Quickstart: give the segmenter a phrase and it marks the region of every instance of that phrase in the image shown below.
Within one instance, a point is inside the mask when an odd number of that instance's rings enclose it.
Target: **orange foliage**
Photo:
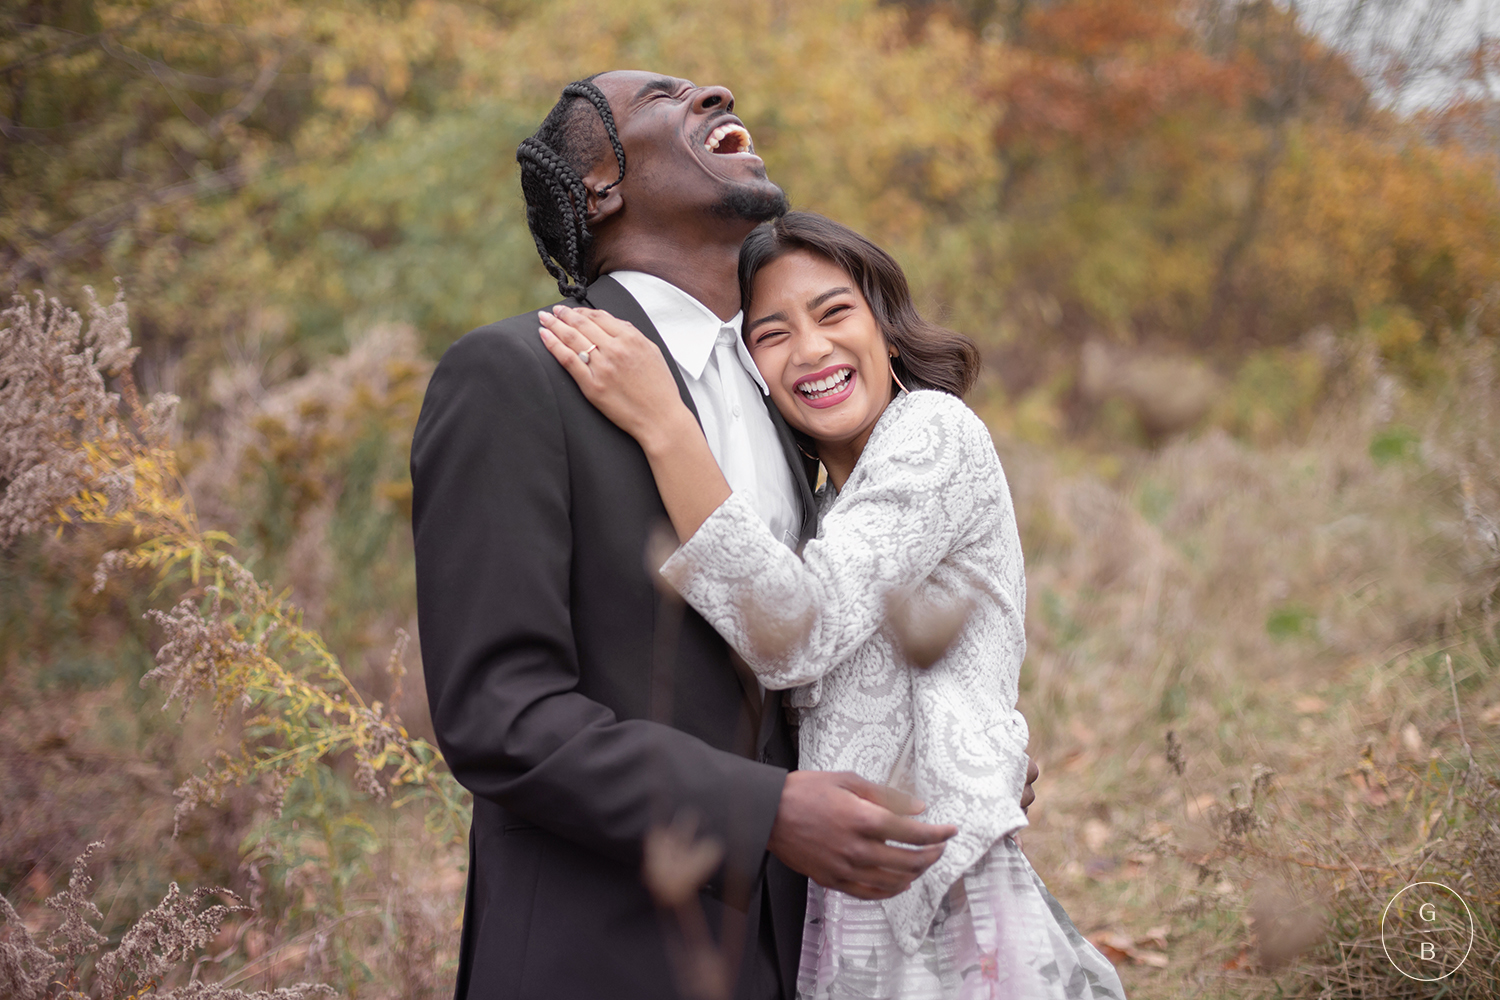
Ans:
[[[1379,107],[1336,43],[1309,36],[1293,14],[1272,3],[1176,5],[1149,0],[1075,0],[1027,6],[1007,44],[1006,73],[985,95],[1003,107],[993,135],[1004,172],[997,215],[1008,231],[1010,287],[1004,368],[1028,383],[1072,362],[1071,350],[1084,338],[1170,342],[1233,356],[1254,345],[1293,342],[1318,325],[1370,331],[1389,357],[1402,358],[1467,323],[1479,332],[1500,333],[1500,318],[1482,305],[1500,293],[1500,191],[1493,164],[1474,153],[1473,135],[1497,115],[1493,103],[1474,102],[1408,122]],[[1036,344],[1052,344],[1053,361],[1038,363]],[[1484,63],[1489,45],[1472,56]]]
[[[1248,88],[1257,82],[1256,68],[1243,60],[1218,60],[1193,45],[1190,32],[1171,5],[1125,0],[1084,0],[1032,9],[1025,20],[1024,47],[1018,51],[1014,70],[997,95],[1006,105],[1006,114],[996,134],[1002,146],[1026,141],[1044,149],[1064,140],[1076,140],[1091,150],[1116,149],[1162,116],[1194,108],[1238,110]]]

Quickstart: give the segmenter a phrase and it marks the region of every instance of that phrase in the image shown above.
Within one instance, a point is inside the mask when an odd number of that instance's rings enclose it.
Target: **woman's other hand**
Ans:
[[[546,347],[576,381],[586,398],[611,420],[650,450],[648,438],[671,428],[678,417],[691,416],[681,398],[677,384],[659,347],[631,324],[599,309],[581,309],[558,305],[550,312],[539,312],[540,335]]]

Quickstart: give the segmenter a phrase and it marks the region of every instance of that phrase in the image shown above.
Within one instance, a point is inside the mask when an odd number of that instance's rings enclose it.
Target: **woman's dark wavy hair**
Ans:
[[[800,250],[821,256],[848,273],[858,284],[888,345],[898,352],[891,365],[899,381],[909,390],[926,389],[943,391],[961,398],[975,383],[982,362],[978,348],[969,337],[923,320],[914,306],[906,277],[898,263],[886,252],[850,228],[815,213],[791,212],[757,227],[742,244],[738,272],[742,301],[748,311],[751,306],[753,281],[761,269],[785,255]]]

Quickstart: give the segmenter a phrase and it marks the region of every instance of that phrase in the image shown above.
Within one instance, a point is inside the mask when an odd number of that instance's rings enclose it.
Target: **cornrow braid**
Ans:
[[[563,91],[562,100],[580,97],[589,100],[595,107],[603,123],[617,161],[619,169],[617,179],[599,190],[602,195],[624,180],[626,165],[625,153],[621,143],[612,110],[603,92],[593,83],[591,78],[568,85]]]
[[[522,142],[517,150],[528,225],[541,260],[564,297],[583,299],[590,269],[589,250],[593,237],[585,218],[588,191],[582,177],[593,165],[598,148],[598,124],[576,107],[581,99],[592,103],[619,164],[618,178],[598,191],[602,195],[625,179],[625,156],[609,101],[590,78],[569,84],[536,133]]]

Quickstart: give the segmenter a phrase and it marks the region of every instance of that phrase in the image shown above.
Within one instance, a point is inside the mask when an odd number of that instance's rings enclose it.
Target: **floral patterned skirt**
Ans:
[[[1029,1000],[1123,1000],[1125,994],[1116,971],[1097,949],[1081,936],[1058,902],[1049,893],[1013,839],[1007,836],[997,843],[949,892],[918,952],[908,956],[897,946],[880,902],[862,900],[811,882],[797,990],[798,1000]]]

